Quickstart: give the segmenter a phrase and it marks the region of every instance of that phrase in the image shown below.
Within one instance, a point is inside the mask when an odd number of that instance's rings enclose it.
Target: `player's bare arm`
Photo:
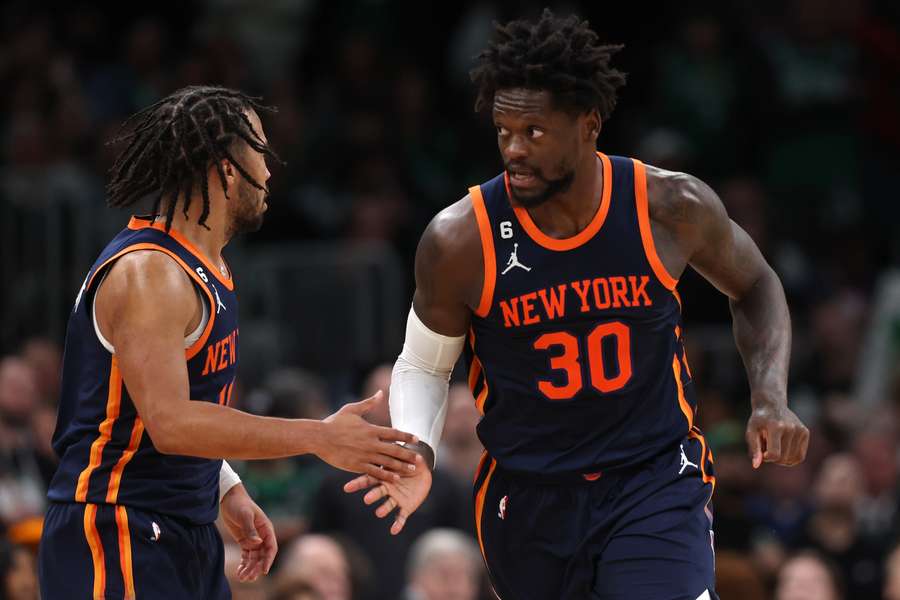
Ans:
[[[660,257],[669,273],[677,278],[689,264],[718,289],[729,297],[735,340],[744,362],[750,384],[752,413],[746,433],[754,468],[766,461],[788,466],[797,464],[805,458],[810,432],[787,406],[787,381],[791,344],[791,328],[788,308],[781,282],[748,234],[730,219],[716,193],[696,177],[647,167],[648,197],[653,235]]]
[[[413,302],[413,313],[430,332],[449,338],[464,336],[468,331],[472,313],[479,303],[482,289],[484,267],[478,228],[470,197],[468,196],[439,213],[430,223],[421,237],[415,260],[416,289]],[[427,469],[421,469],[411,476],[394,483],[379,484],[375,479],[364,475],[346,484],[344,490],[349,493],[371,488],[363,498],[367,506],[383,500],[374,513],[381,519],[398,509],[390,532],[395,535],[401,531],[408,517],[421,505],[430,490],[432,473]],[[410,447],[421,454],[429,468],[434,466],[434,448],[421,441]],[[392,385],[392,415],[397,394],[394,390],[397,367]],[[424,399],[408,398],[403,402],[416,403]],[[408,324],[407,341],[411,337]]]
[[[136,251],[123,256],[112,266],[95,299],[98,325],[115,348],[120,372],[151,439],[158,450],[165,453],[211,458],[262,459],[313,453],[336,467],[355,472],[365,472],[382,479],[393,479],[397,472],[408,472],[407,465],[415,463],[415,454],[397,445],[395,441],[412,442],[413,436],[394,430],[370,425],[361,416],[381,399],[375,397],[345,407],[324,421],[276,419],[260,417],[208,402],[191,401],[183,342],[186,331],[199,322],[200,301],[186,272],[168,257],[156,251]]]

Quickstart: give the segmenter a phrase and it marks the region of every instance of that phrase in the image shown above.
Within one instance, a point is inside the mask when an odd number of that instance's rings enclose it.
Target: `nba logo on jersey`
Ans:
[[[501,520],[505,520],[506,513],[508,501],[508,496],[506,495],[501,498],[499,503],[499,507],[498,516]]]

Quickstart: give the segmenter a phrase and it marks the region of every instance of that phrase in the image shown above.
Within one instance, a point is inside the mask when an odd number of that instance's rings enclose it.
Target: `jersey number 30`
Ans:
[[[619,389],[625,386],[632,376],[632,368],[630,346],[630,330],[625,324],[616,321],[601,324],[594,328],[586,338],[588,377],[593,388],[605,394]],[[582,390],[584,379],[584,365],[580,357],[580,346],[578,338],[567,332],[546,333],[537,338],[533,345],[534,349],[551,351],[550,369],[565,371],[567,381],[566,385],[559,385],[547,380],[538,380],[538,389],[550,400],[569,400]],[[604,360],[604,341],[607,337],[614,343],[619,373],[612,375],[608,373]],[[610,343],[605,346],[610,350]],[[561,355],[557,347],[562,349]]]

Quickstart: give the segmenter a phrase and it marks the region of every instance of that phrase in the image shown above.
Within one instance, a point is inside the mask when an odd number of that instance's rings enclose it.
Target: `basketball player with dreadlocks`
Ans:
[[[695,423],[697,406],[683,340],[678,280],[689,265],[730,298],[736,342],[749,377],[751,414],[746,432],[753,468],[767,462],[793,466],[805,458],[809,434],[785,401],[791,326],[782,285],[749,236],[729,219],[717,195],[691,175],[664,171],[633,159],[597,153],[596,144],[603,122],[609,118],[625,76],[610,65],[610,57],[622,47],[601,44],[586,22],[545,12],[536,23],[517,20],[499,27],[471,75],[478,89],[476,108],[490,110],[505,171],[438,214],[423,234],[416,256],[416,288],[402,352],[394,367],[390,399],[393,425],[419,435],[418,448],[432,468],[443,425],[449,373],[464,347],[469,383],[483,416],[476,430],[486,450],[474,480],[476,531],[495,589],[502,600],[566,599],[691,600],[715,598],[711,500],[715,484],[711,452]],[[430,490],[430,471],[425,469],[394,484],[362,476],[346,484],[346,492],[369,488],[363,499],[383,518],[398,509],[391,530],[396,534]]]
[[[324,421],[261,418],[230,408],[240,341],[234,281],[221,252],[232,236],[260,228],[266,208],[268,170],[265,158],[277,159],[266,139],[258,113],[272,111],[241,92],[215,87],[190,87],[178,91],[130,118],[119,141],[126,145],[113,166],[108,195],[111,206],[129,206],[150,194],[156,199],[152,216],[136,217],[104,249],[84,280],[68,324],[59,415],[52,442],[61,462],[52,481],[39,558],[43,599],[120,598],[212,599],[231,598],[223,568],[223,545],[214,523],[221,508],[225,525],[243,551],[238,577],[249,581],[268,571],[278,550],[271,522],[248,495],[224,459],[268,459],[312,452],[335,467],[392,481],[422,459],[396,443],[415,441],[412,435],[366,423],[361,416],[381,401],[380,395],[346,406]]]

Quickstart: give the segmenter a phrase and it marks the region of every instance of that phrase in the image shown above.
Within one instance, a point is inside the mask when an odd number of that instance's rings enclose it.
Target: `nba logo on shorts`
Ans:
[[[504,521],[506,513],[508,500],[508,496],[503,496],[499,502],[499,506],[498,517]]]

